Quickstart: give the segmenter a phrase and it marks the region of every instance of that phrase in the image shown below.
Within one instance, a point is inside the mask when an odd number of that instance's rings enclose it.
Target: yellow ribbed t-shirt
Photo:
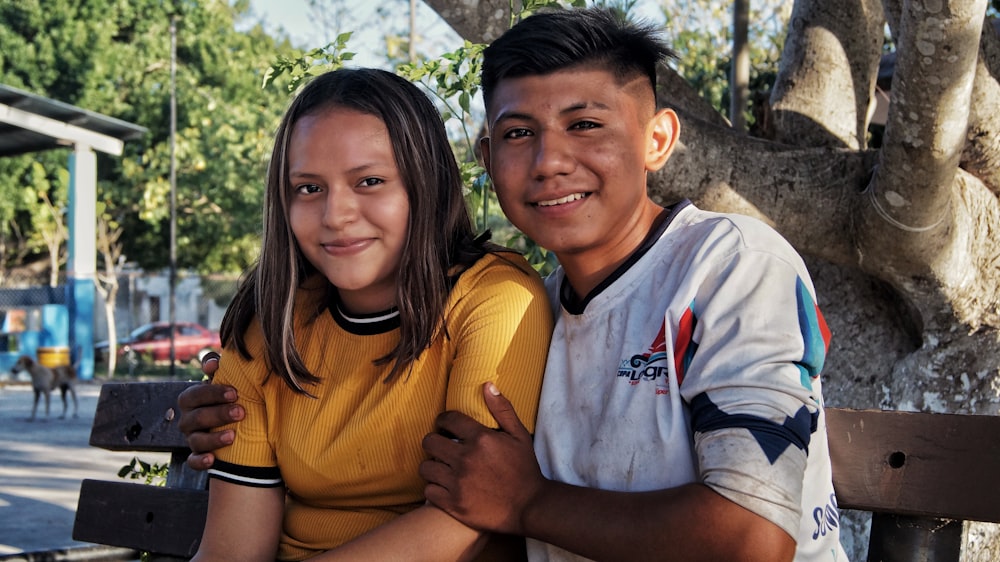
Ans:
[[[237,425],[235,444],[215,452],[223,472],[238,476],[280,471],[280,481],[271,484],[286,486],[286,506],[278,556],[282,560],[299,560],[335,547],[422,504],[424,483],[418,474],[418,465],[425,457],[420,441],[434,429],[435,416],[446,410],[458,410],[491,427],[497,427],[482,399],[482,385],[493,380],[509,400],[528,429],[533,432],[543,372],[553,323],[551,308],[540,278],[520,256],[510,253],[484,256],[459,276],[445,306],[445,326],[415,363],[390,382],[383,382],[392,364],[377,366],[372,361],[388,353],[399,339],[398,321],[370,318],[350,320],[328,309],[309,322],[296,321],[295,342],[308,370],[322,380],[306,388],[315,398],[294,393],[278,376],[268,376],[258,324],[248,331],[247,342],[254,359],[247,362],[235,349],[226,349],[214,382],[235,386],[248,415]],[[300,290],[296,295],[298,319],[321,306],[315,295],[324,292]]]

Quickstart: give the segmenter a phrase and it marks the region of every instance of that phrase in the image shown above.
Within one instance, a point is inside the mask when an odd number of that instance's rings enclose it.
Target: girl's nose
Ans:
[[[345,188],[330,188],[324,201],[323,222],[324,226],[331,229],[338,229],[352,222],[356,219],[358,211],[357,199],[352,190]]]

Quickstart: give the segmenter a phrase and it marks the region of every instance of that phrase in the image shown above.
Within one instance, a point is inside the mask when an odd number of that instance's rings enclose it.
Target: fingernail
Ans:
[[[234,440],[234,432],[230,431],[225,431],[221,437],[221,442],[228,444],[232,444]]]
[[[491,394],[495,396],[499,396],[500,395],[500,391],[499,390],[494,383],[490,382],[488,385],[487,389]]]
[[[237,407],[232,407],[229,411],[229,415],[233,420],[241,419],[241,408]]]
[[[233,390],[227,390],[224,394],[224,398],[231,401],[236,399],[236,392]]]

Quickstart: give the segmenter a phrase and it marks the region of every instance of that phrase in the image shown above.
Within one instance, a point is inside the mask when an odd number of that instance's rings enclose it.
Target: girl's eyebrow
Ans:
[[[298,171],[296,170],[289,170],[289,177],[293,177],[299,179],[320,179],[320,175],[315,173]]]
[[[372,169],[377,169],[384,164],[377,162],[370,162],[358,165],[345,171],[348,174],[354,174],[365,173]],[[289,176],[292,177],[307,179],[322,179],[322,174],[308,171],[301,171],[294,169],[289,169]]]

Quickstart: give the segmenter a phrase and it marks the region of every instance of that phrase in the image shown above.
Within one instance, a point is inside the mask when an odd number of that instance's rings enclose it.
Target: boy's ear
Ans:
[[[647,171],[654,172],[663,167],[669,158],[675,146],[680,129],[678,117],[672,109],[662,109],[655,114],[647,126],[647,147],[645,161],[645,167]]]
[[[490,138],[486,136],[479,139],[480,151],[482,156],[484,168],[488,174],[492,177],[491,167]]]

